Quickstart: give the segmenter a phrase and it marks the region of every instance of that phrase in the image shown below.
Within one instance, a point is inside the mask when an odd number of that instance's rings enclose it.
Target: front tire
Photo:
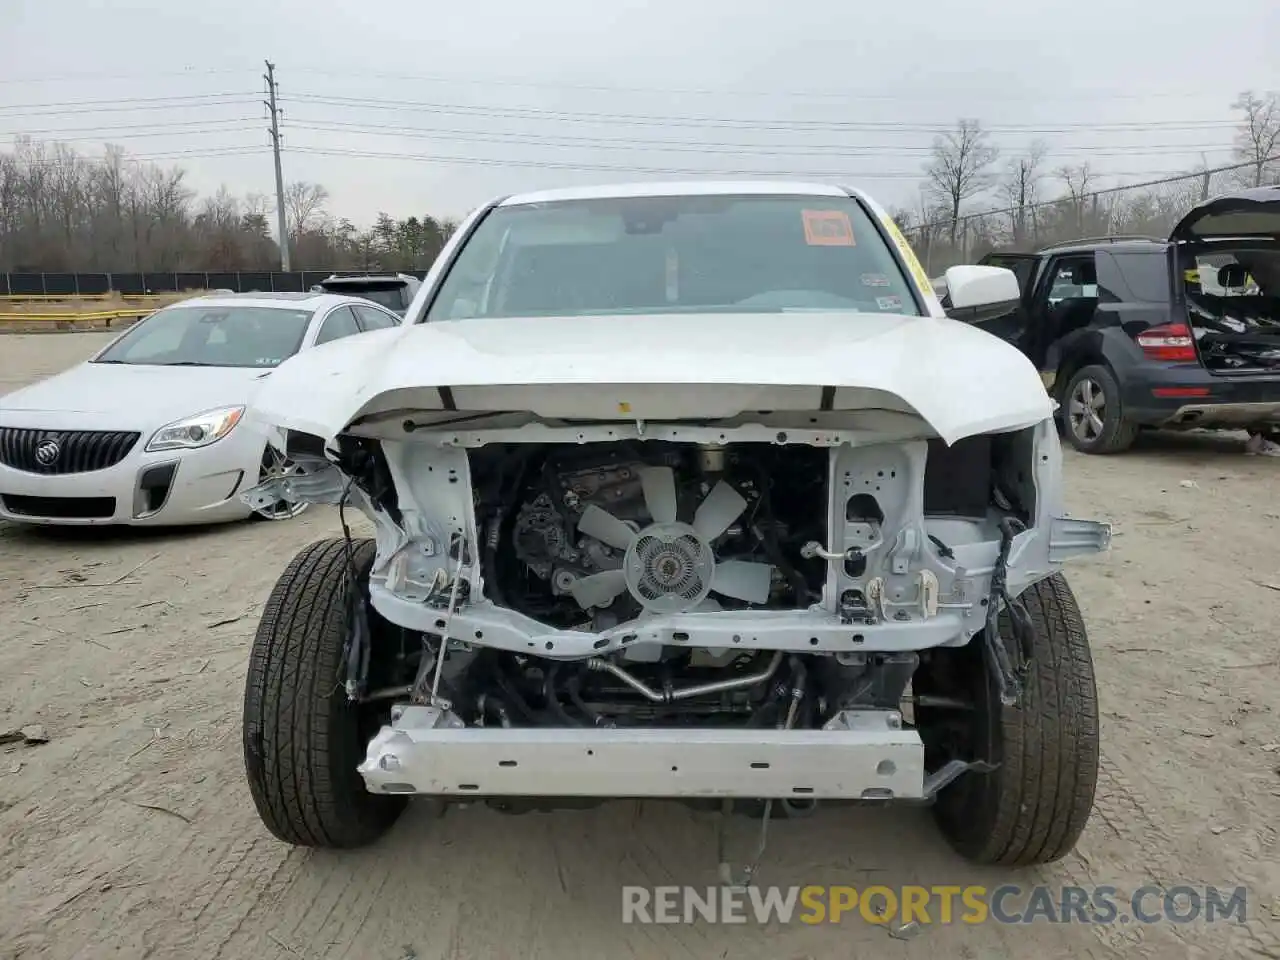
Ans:
[[[1030,587],[1020,597],[1033,623],[1032,658],[1019,705],[1004,708],[983,660],[980,635],[964,647],[934,650],[913,684],[918,693],[941,694],[972,702],[973,710],[966,712],[933,708],[917,711],[930,768],[953,757],[999,764],[991,774],[966,773],[942,791],[933,809],[944,838],[963,856],[976,863],[1025,867],[1059,860],[1073,849],[1085,827],[1093,805],[1099,766],[1099,724],[1094,670],[1086,632],[1075,597],[1062,574],[1056,574]],[[1010,634],[1007,612],[1000,616],[1002,637]]]
[[[1111,370],[1103,364],[1092,364],[1077,370],[1068,383],[1061,408],[1062,422],[1069,442],[1075,449],[1092,454],[1109,454],[1122,452],[1132,446],[1139,430],[1139,425],[1125,419],[1121,403],[1119,384]]]
[[[303,549],[286,568],[268,598],[252,648],[246,684],[243,713],[243,746],[246,774],[257,811],[270,833],[290,844],[313,847],[350,848],[370,844],[390,828],[405,807],[405,798],[368,793],[357,770],[370,737],[382,720],[367,707],[350,703],[338,679],[346,632],[345,606],[348,580],[347,541],[335,538],[318,541]],[[376,549],[372,540],[353,542],[356,575],[366,578]]]

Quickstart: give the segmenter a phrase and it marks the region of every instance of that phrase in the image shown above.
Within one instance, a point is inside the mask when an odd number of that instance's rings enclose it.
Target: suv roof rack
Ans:
[[[1065,247],[1098,243],[1139,242],[1167,243],[1169,239],[1143,235],[1108,235],[1110,236],[1088,237],[1075,239],[1053,243],[1041,248],[1044,251]]]

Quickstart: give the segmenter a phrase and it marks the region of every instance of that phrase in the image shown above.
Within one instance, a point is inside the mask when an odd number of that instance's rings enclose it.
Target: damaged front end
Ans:
[[[298,471],[245,493],[245,501],[287,499],[357,506],[373,524],[377,552],[366,582],[353,592],[353,626],[343,681],[352,700],[391,700],[389,719],[371,741],[360,771],[370,792],[489,798],[775,798],[797,810],[818,800],[928,799],[967,769],[990,770],[986,758],[928,745],[914,718],[919,709],[948,710],[947,699],[912,689],[912,678],[937,652],[977,642],[1003,704],[1018,703],[1032,644],[1018,595],[1074,557],[1107,549],[1109,526],[1061,517],[1061,453],[1052,419],[971,434],[948,444],[919,415],[887,409],[761,411],[710,420],[607,421],[508,413],[432,414],[404,408],[356,421],[332,439],[289,431],[285,453]],[[394,626],[395,644],[360,621],[363,616]]]

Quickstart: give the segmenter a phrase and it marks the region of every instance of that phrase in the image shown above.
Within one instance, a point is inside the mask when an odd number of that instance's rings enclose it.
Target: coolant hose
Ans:
[[[782,572],[790,584],[795,595],[797,607],[803,608],[808,606],[810,595],[808,585],[803,576],[785,557],[772,530],[765,531],[757,524],[752,524],[751,530],[763,547],[770,562]],[[762,511],[767,519],[773,519],[773,515],[768,474],[762,465],[756,464],[757,481],[759,485]]]
[[[544,697],[552,713],[567,726],[578,727],[584,725],[568,713],[559,701],[555,685],[555,680],[559,672],[560,663],[553,663],[545,669],[543,689]]]
[[[496,657],[493,663],[494,678],[499,689],[511,703],[519,714],[530,723],[536,725],[542,725],[544,722],[530,706],[511,681],[502,668],[500,661]]]
[[[497,573],[497,553],[500,542],[503,513],[501,509],[494,513],[489,522],[482,554],[482,571],[484,582],[484,589],[487,596],[495,605],[502,607],[507,606]]]
[[[577,672],[566,682],[566,691],[571,701],[591,722],[595,726],[606,726],[605,718],[587,706],[581,696],[581,672]]]

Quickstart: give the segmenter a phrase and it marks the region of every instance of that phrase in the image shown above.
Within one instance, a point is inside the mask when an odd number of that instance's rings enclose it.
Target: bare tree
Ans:
[[[303,181],[294,181],[285,186],[285,205],[290,234],[297,239],[302,233],[314,228],[324,211],[324,206],[330,197],[326,188],[320,184]]]
[[[1274,181],[1276,168],[1272,161],[1280,152],[1280,94],[1273,92],[1260,96],[1251,91],[1245,91],[1230,105],[1242,114],[1236,136],[1235,154],[1239,161],[1251,165],[1251,186],[1261,186],[1270,181]]]
[[[964,201],[987,190],[992,184],[990,169],[998,157],[998,149],[989,143],[979,121],[974,119],[960,119],[954,130],[935,138],[932,149],[932,156],[925,169],[928,187],[938,200],[946,202],[950,220],[950,242],[955,244],[961,206]]]
[[[1085,230],[1085,206],[1096,177],[1087,161],[1079,165],[1065,165],[1059,168],[1056,175],[1063,182],[1068,194],[1066,201],[1074,217],[1076,230],[1082,234]]]
[[[269,216],[272,210],[270,199],[261,193],[252,192],[245,195],[242,206],[244,216],[255,218],[260,217],[265,218]]]
[[[1013,240],[1016,247],[1028,242],[1028,213],[1034,218],[1034,209],[1038,199],[1039,185],[1043,175],[1041,167],[1048,151],[1047,143],[1037,139],[1029,145],[1024,154],[1009,158],[1007,163],[1003,187],[1011,212]]]

